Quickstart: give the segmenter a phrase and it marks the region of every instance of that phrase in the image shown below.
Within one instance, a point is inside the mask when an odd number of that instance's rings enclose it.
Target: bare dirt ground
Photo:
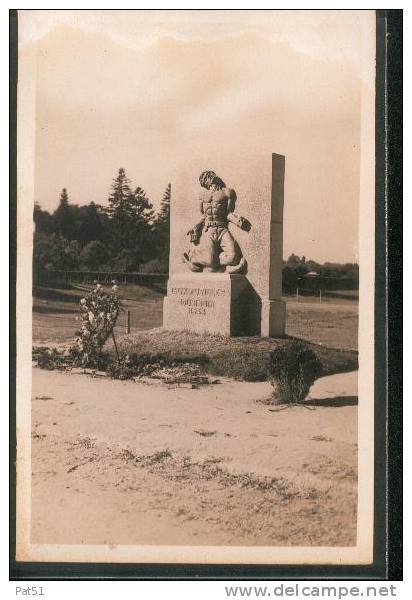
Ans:
[[[271,392],[270,384],[226,381],[199,389],[173,388],[56,372],[49,372],[34,368],[33,373],[32,431],[32,543],[240,545],[354,545],[356,541],[357,466],[357,373],[339,374],[319,380],[312,389],[307,407],[292,407],[282,410],[265,402]]]

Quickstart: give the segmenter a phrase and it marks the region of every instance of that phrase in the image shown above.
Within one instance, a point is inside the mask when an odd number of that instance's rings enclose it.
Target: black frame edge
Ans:
[[[216,580],[239,579],[260,580],[301,579],[316,580],[321,579],[398,580],[402,577],[401,462],[400,454],[401,434],[401,310],[399,299],[402,288],[401,275],[401,195],[402,159],[401,155],[402,93],[402,10],[376,10],[377,30],[376,158],[376,303],[376,336],[375,345],[377,360],[375,366],[377,390],[375,400],[375,465],[377,476],[375,488],[379,493],[375,495],[374,562],[370,565],[349,565],[345,566],[325,565],[208,565],[162,564],[46,563],[15,561],[15,379],[16,375],[15,352],[16,222],[16,195],[17,189],[16,156],[17,76],[17,10],[10,10],[10,268],[10,478],[10,580],[131,580]],[[386,157],[385,132],[388,140],[388,188],[385,187]],[[388,316],[382,297],[389,301],[392,310]],[[382,448],[388,449],[388,461],[382,459]],[[386,115],[385,94],[387,90],[389,105]],[[386,436],[386,418],[388,414],[389,440]],[[386,116],[390,126],[386,132]],[[389,353],[386,352],[386,341],[389,345]],[[385,216],[386,210],[388,215],[387,228]],[[389,267],[389,282],[386,275]]]

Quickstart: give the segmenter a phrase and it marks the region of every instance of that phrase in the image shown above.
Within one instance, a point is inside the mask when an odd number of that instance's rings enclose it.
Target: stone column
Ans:
[[[270,256],[269,261],[268,284],[268,297],[262,297],[261,330],[261,335],[267,337],[274,337],[283,336],[285,332],[285,324],[286,308],[285,304],[282,300],[282,278],[283,256],[283,218],[284,196],[285,157],[281,155],[273,153],[272,158],[271,197],[271,211],[269,239],[269,250]]]

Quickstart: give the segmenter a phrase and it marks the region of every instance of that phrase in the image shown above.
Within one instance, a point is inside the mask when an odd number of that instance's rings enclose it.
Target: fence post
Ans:
[[[319,289],[319,303],[322,303],[322,291],[323,290]]]
[[[296,291],[296,298],[298,302],[299,300],[299,289],[297,286]]]
[[[131,315],[130,310],[127,310],[127,334],[130,334],[131,332]]]

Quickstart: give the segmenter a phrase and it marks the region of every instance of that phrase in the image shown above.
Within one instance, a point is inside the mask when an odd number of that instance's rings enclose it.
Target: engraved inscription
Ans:
[[[171,295],[190,296],[197,296],[216,297],[220,297],[226,295],[226,290],[222,288],[201,288],[179,287],[171,287]]]
[[[179,302],[182,306],[186,307],[189,314],[206,315],[215,308],[215,299],[221,298],[226,295],[226,290],[222,288],[202,288],[180,287],[173,287],[171,290],[171,295],[179,297]]]

